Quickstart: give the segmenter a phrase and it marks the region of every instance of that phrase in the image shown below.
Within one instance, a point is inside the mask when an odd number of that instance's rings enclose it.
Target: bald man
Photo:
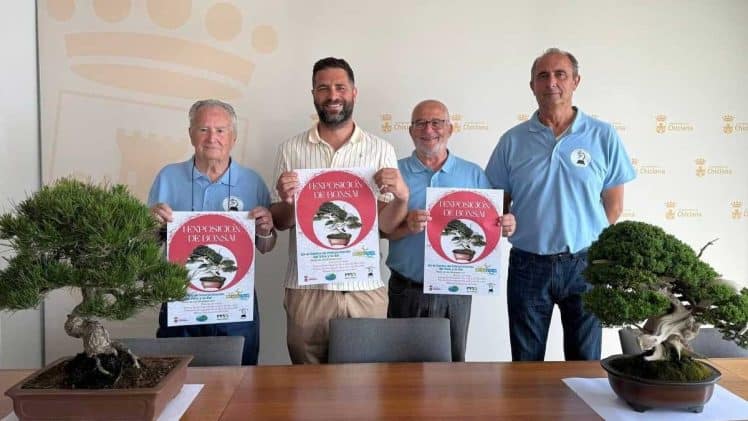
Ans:
[[[423,294],[424,236],[425,225],[431,219],[426,209],[426,187],[473,188],[492,188],[482,168],[477,165],[457,157],[448,150],[447,144],[453,130],[447,107],[441,102],[434,100],[425,100],[416,105],[413,111],[409,132],[416,147],[411,156],[398,161],[399,170],[410,191],[407,215],[394,232],[387,236],[390,242],[386,265],[390,268],[388,317],[395,318],[418,317],[449,318],[453,361],[465,361],[466,344],[471,308],[471,295]],[[511,235],[515,228],[514,216],[507,214],[501,220],[503,236]]]

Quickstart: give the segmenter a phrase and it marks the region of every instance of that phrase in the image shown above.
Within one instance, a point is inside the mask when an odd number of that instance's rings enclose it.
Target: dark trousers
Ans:
[[[242,365],[257,365],[259,352],[260,330],[260,325],[257,295],[255,290],[254,297],[254,304],[253,321],[247,322],[238,322],[201,325],[177,326],[167,327],[167,304],[162,304],[159,316],[159,327],[156,334],[157,337],[193,337],[216,336],[244,336],[245,340],[244,343],[242,359]]]
[[[466,344],[470,318],[472,297],[468,295],[423,294],[423,284],[411,280],[392,270],[389,282],[389,302],[387,314],[389,318],[429,317],[449,319],[452,356],[452,360],[456,362],[465,361]]]
[[[600,322],[594,315],[584,310],[581,295],[591,287],[581,275],[587,264],[586,250],[575,254],[565,253],[554,255],[538,255],[513,248],[510,253],[507,295],[512,357],[513,361],[544,361],[548,333],[554,305],[559,305],[564,335],[564,352],[566,360],[599,360],[601,352],[601,339],[602,331]]]

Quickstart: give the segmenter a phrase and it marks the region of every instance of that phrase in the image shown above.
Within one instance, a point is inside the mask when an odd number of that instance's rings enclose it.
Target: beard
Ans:
[[[313,103],[319,117],[320,122],[325,125],[334,127],[343,124],[351,118],[353,110],[353,103],[340,100],[339,102],[343,104],[342,110],[336,114],[329,113],[324,110],[323,106],[334,102],[329,101],[324,104]]]

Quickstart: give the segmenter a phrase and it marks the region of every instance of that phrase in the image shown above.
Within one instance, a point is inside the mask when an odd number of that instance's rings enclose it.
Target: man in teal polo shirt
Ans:
[[[552,48],[536,59],[532,65],[530,86],[538,102],[538,109],[529,120],[512,128],[502,136],[486,167],[486,173],[493,186],[505,190],[505,204],[516,216],[518,229],[511,241],[513,246],[510,256],[507,292],[512,360],[543,360],[549,327],[554,306],[559,305],[564,333],[564,352],[566,360],[595,360],[601,357],[601,325],[594,315],[585,311],[581,300],[582,294],[590,287],[581,274],[586,266],[586,250],[605,227],[616,222],[623,209],[624,184],[635,178],[635,172],[619,137],[610,124],[594,119],[572,105],[572,96],[580,81],[577,60],[571,53]]]
[[[466,342],[471,310],[471,296],[432,294],[423,294],[424,238],[425,226],[430,217],[426,207],[426,187],[477,188],[492,188],[482,169],[477,165],[454,156],[446,146],[453,129],[447,108],[443,103],[435,100],[426,100],[418,104],[413,110],[410,131],[415,147],[411,156],[398,161],[398,167],[410,191],[407,216],[392,234],[388,235],[389,251],[386,263],[390,270],[388,318],[417,317],[447,317],[450,321],[450,332],[453,361],[465,361]],[[515,228],[513,215],[505,215],[501,220],[503,235],[511,235]]]

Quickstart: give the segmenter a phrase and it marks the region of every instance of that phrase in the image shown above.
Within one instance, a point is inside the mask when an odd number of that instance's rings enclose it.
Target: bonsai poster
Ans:
[[[379,239],[377,213],[377,202],[373,186],[374,169],[354,168],[350,169],[317,169],[295,170],[299,177],[300,187],[296,197],[296,238],[299,285],[307,285],[371,279],[379,279]]]
[[[467,295],[489,295],[498,294],[499,268],[499,244],[501,237],[501,228],[498,223],[503,207],[503,191],[490,189],[471,189],[427,188],[426,206],[430,213],[431,218],[426,227],[424,269],[424,293]]]
[[[187,297],[181,301],[168,302],[168,326],[176,326],[230,322],[251,321],[253,316],[254,272],[254,220],[248,218],[246,212],[173,212],[173,222],[167,226],[167,255],[170,262],[184,264],[188,271],[189,283]]]

